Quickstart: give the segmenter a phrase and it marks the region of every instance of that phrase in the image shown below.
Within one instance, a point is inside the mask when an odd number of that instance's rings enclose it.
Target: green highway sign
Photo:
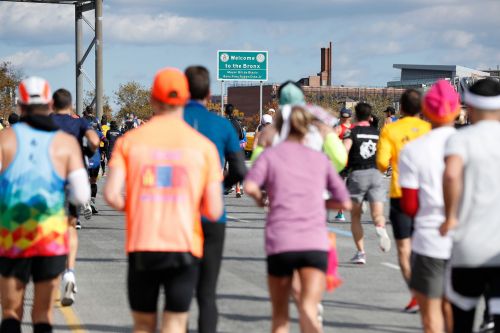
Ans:
[[[221,81],[268,81],[268,51],[239,51],[219,50],[217,53],[217,79]]]

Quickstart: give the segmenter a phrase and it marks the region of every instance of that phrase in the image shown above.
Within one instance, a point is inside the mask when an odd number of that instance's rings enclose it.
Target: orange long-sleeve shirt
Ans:
[[[381,131],[377,148],[376,165],[381,172],[385,172],[388,168],[390,164],[392,168],[392,175],[390,193],[390,198],[399,198],[403,195],[399,186],[398,181],[399,172],[398,167],[399,155],[402,148],[409,142],[425,134],[431,130],[431,124],[416,117],[404,117],[395,122],[385,125]]]

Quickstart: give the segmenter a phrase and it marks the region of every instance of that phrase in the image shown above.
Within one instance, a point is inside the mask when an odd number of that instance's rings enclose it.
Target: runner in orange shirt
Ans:
[[[166,302],[161,332],[186,332],[188,313],[198,273],[198,260],[203,254],[203,236],[201,224],[201,214],[215,221],[222,215],[223,209],[221,181],[222,175],[218,154],[214,144],[183,121],[183,109],[189,98],[188,82],[183,73],[175,69],[163,69],[156,74],[152,89],[151,102],[155,115],[147,124],[128,132],[117,141],[110,164],[110,171],[104,193],[106,200],[114,209],[126,211],[127,230],[126,249],[129,258],[128,279],[128,296],[133,315],[135,332],[155,332],[157,319],[156,311],[160,285],[165,290]],[[125,198],[121,192],[124,185],[126,190]]]

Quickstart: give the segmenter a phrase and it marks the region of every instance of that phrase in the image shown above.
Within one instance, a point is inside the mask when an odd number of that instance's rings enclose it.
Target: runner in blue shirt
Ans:
[[[186,69],[185,73],[188,79],[192,99],[186,106],[184,110],[184,117],[185,121],[213,142],[217,147],[221,161],[221,166],[228,162],[228,172],[224,179],[224,188],[230,187],[244,178],[246,171],[244,159],[244,153],[240,146],[236,132],[228,120],[209,112],[205,106],[210,94],[210,85],[208,69],[200,66],[191,66]],[[203,218],[204,246],[204,256],[200,264],[200,268],[196,294],[199,310],[198,329],[199,333],[216,333],[218,314],[216,303],[216,287],[222,256],[225,231],[226,213],[217,221],[210,221]]]
[[[65,89],[59,89],[53,93],[53,106],[54,112],[51,116],[52,120],[60,129],[76,138],[82,151],[82,159],[84,159],[83,146],[84,137],[87,142],[85,155],[89,155],[99,147],[99,138],[86,119],[77,116],[73,114],[72,103],[72,97],[69,91]],[[75,299],[75,295],[77,290],[75,273],[76,259],[78,248],[78,239],[77,230],[81,229],[81,223],[79,219],[79,207],[68,203],[69,240],[70,246],[67,263],[67,268],[63,275],[63,291],[61,301],[62,306],[69,306],[73,304]],[[92,215],[91,206],[85,203],[84,215],[86,219],[90,219]]]

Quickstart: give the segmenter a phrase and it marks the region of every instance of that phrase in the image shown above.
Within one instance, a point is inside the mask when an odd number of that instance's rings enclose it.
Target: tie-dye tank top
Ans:
[[[55,171],[49,152],[52,141],[57,132],[48,132],[35,129],[24,123],[18,123],[13,126],[17,142],[17,150],[15,158],[5,171],[0,174],[0,256],[10,258],[25,258],[39,256],[51,256],[68,254],[68,226],[65,211],[65,181]]]

